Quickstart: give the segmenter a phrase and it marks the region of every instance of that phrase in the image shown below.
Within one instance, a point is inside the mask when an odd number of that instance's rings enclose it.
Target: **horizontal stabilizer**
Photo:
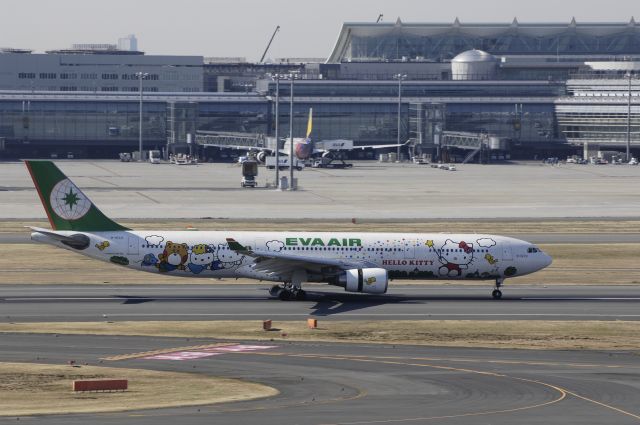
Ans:
[[[69,235],[63,235],[53,231],[41,228],[36,227],[26,226],[38,234],[40,234],[52,239],[60,242],[66,245],[75,249],[86,249],[90,244],[90,238],[85,235],[80,233]],[[32,240],[34,236],[32,233]]]

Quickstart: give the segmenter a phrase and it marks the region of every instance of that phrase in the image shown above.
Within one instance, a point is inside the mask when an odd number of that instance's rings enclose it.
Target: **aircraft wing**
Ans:
[[[270,251],[252,250],[243,246],[232,238],[226,238],[230,249],[240,254],[255,258],[253,268],[257,270],[272,273],[285,273],[301,268],[313,270],[318,270],[329,267],[339,270],[345,270],[357,268],[363,268],[376,267],[376,265],[365,261],[359,261],[317,257],[309,255],[300,255],[281,252]]]
[[[405,143],[397,144],[376,145],[363,145],[353,146],[353,149],[364,149],[368,148],[375,149],[379,149],[405,146],[409,144],[411,140],[407,140]]]

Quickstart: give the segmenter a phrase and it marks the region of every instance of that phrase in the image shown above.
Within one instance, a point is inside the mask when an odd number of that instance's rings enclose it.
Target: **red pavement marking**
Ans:
[[[142,359],[149,360],[175,360],[179,361],[188,360],[192,360],[230,353],[245,352],[264,350],[272,348],[276,348],[276,346],[269,346],[247,345],[239,344],[241,345],[237,345],[207,348],[196,351],[179,351],[166,353],[145,357]]]

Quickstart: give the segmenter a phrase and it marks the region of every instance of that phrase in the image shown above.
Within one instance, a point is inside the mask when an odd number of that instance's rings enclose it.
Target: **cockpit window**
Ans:
[[[539,248],[535,247],[529,247],[527,251],[529,253],[534,253],[541,252],[541,250]]]

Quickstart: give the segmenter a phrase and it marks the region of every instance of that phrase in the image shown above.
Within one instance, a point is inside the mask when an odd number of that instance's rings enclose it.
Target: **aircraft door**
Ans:
[[[140,240],[141,240],[138,236],[134,235],[129,235],[128,238],[128,252],[126,252],[130,255],[138,255],[139,253]]]
[[[414,240],[408,240],[404,241],[404,258],[407,259],[415,259],[415,251],[416,241]]]

